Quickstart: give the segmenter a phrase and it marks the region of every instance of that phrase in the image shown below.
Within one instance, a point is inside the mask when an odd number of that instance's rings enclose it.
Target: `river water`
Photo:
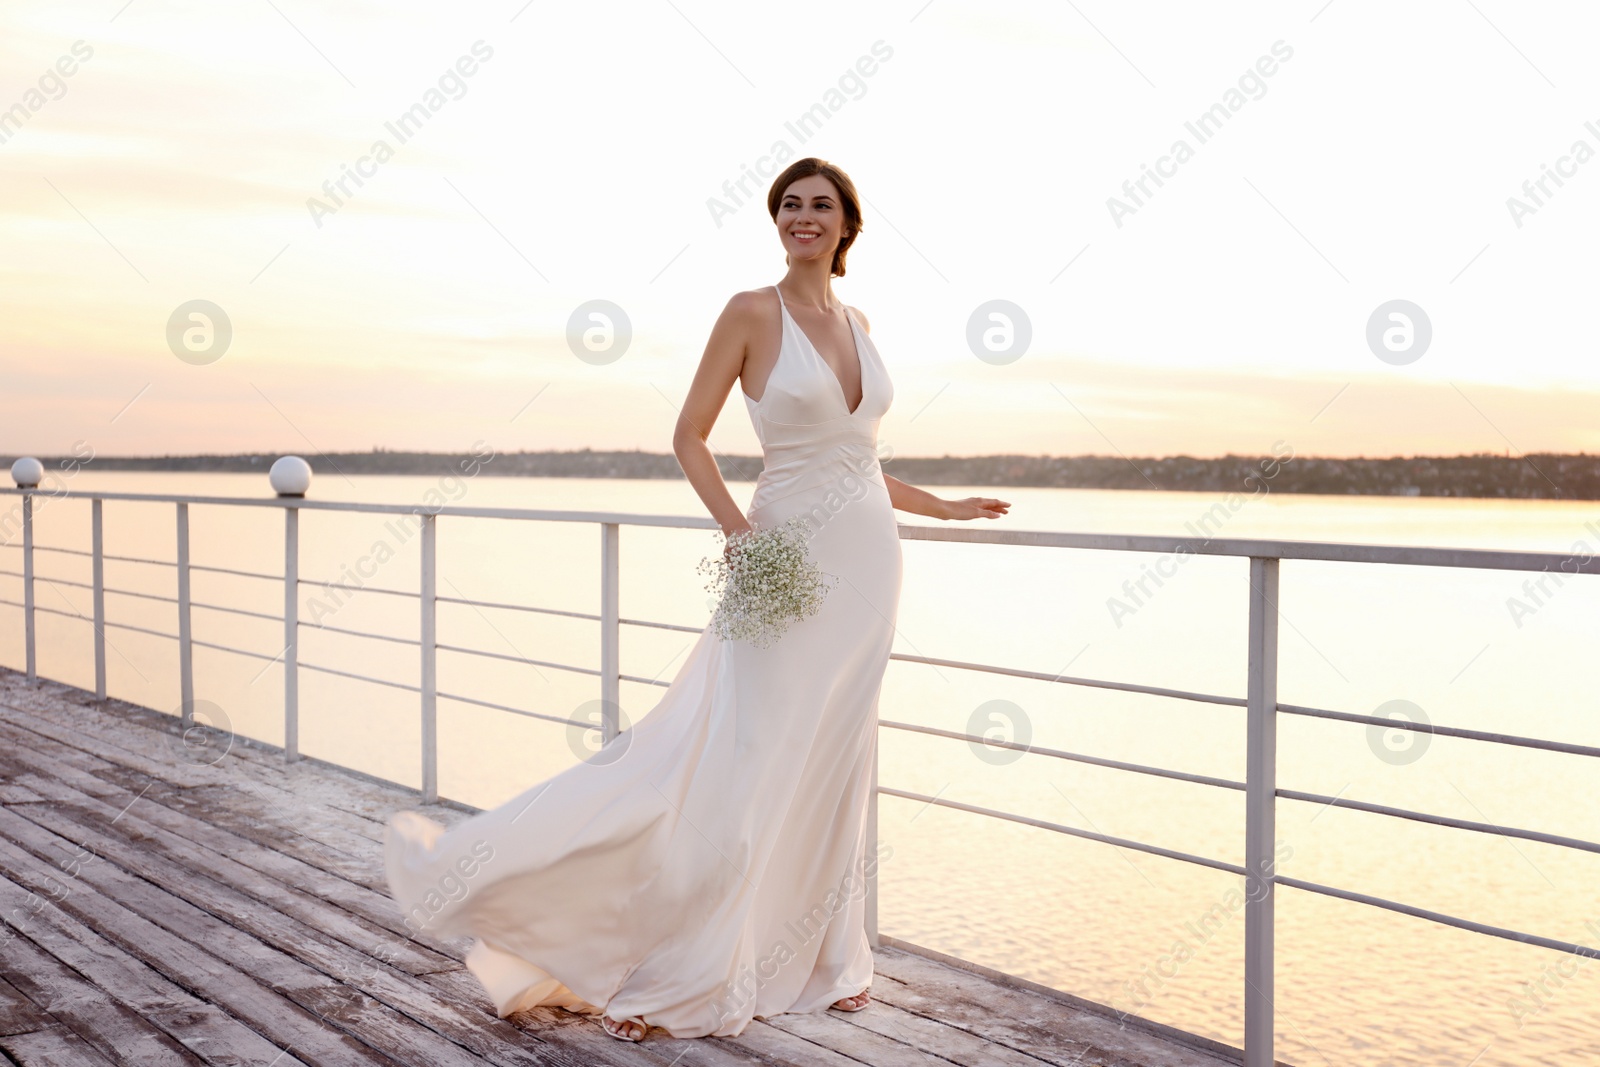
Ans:
[[[884,932],[1234,1045],[1242,1040],[1243,914],[1236,875],[898,797],[881,798],[881,927]],[[1585,576],[1525,587],[1522,573],[1286,561],[1282,567],[1280,701],[1367,714],[1400,700],[1433,722],[1600,746],[1600,705],[1588,667],[1600,616],[1600,580]],[[1600,964],[1283,887],[1277,896],[1277,1056],[1294,1064],[1513,1065],[1600,1063]],[[1227,695],[1246,692],[1246,561],[907,541],[896,652]],[[1282,873],[1565,941],[1600,944],[1600,855],[1283,799],[1277,820]],[[1185,535],[1191,525],[1222,536],[1538,550],[1600,550],[1600,504],[1248,494],[1230,511],[1216,494],[937,487],[941,496],[997,495],[1012,502],[1010,517],[975,527]],[[1600,841],[1600,770],[1591,759],[1288,716],[1280,723],[1279,786]],[[881,717],[1242,781],[1244,710],[895,661],[886,675]],[[880,734],[880,784],[1243,864],[1242,794],[887,728]],[[417,603],[379,590],[417,591],[420,538],[392,517],[308,512],[301,516],[301,663],[418,684],[416,650],[331,629],[417,637]],[[582,619],[441,603],[438,640],[511,658],[439,653],[440,692],[567,717],[593,714],[595,677],[518,660],[598,667],[598,626]],[[599,600],[599,532],[589,524],[438,519],[439,595],[593,613]],[[439,704],[440,792],[477,806],[493,805],[580,758],[593,734],[442,697]],[[687,482],[513,478],[349,477],[318,475],[312,498],[703,515]],[[415,786],[421,736],[415,692],[301,669],[301,750]],[[703,627],[712,606],[695,563],[718,547],[711,531],[622,529],[622,617]],[[82,472],[37,511],[38,544],[87,550],[91,490],[266,496],[265,475]],[[281,669],[273,662],[202,647],[195,649],[196,698],[213,703],[237,734],[282,743]],[[281,574],[284,519],[278,510],[194,505],[189,516],[194,564]],[[282,624],[200,606],[282,612],[280,583],[196,571],[195,639],[277,656]],[[107,666],[112,695],[166,711],[179,707],[175,642],[112,627]],[[172,504],[105,503],[107,553],[174,560]],[[39,615],[39,671],[92,689],[91,628],[81,619]],[[624,626],[622,671],[670,680],[694,635]],[[87,558],[40,552],[38,604],[89,614]],[[172,604],[108,593],[109,620],[174,634]],[[172,568],[108,560],[108,587],[173,597]],[[0,661],[23,665],[20,611],[0,607]],[[647,715],[661,689],[623,682],[623,717]],[[20,580],[3,576],[0,597],[21,600]],[[1,568],[20,571],[20,552],[7,547]],[[753,485],[730,483],[742,506]]]

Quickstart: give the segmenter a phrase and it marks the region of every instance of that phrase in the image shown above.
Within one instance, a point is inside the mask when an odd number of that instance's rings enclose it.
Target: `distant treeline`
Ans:
[[[936,485],[1257,492],[1263,482],[1274,492],[1319,494],[1529,498],[1600,500],[1600,455],[1577,454],[1486,455],[1429,457],[1343,458],[1225,456],[1220,458],[1087,456],[1069,457],[1002,455],[960,457],[896,457],[884,463],[884,471],[913,484]],[[673,454],[636,451],[585,451],[496,453],[479,459],[481,474],[507,476],[657,479],[682,479],[682,470]],[[462,455],[377,450],[364,453],[306,454],[315,472],[378,475],[442,475],[460,472],[471,459]],[[277,455],[244,454],[147,457],[96,457],[77,461],[83,470],[266,472]],[[723,477],[730,481],[753,481],[763,468],[760,456],[718,455]],[[40,457],[48,469],[59,467],[59,459]]]

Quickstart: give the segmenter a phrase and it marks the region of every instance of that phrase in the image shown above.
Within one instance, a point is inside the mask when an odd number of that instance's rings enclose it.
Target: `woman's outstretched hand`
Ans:
[[[946,501],[944,519],[965,520],[982,517],[987,518],[998,518],[1008,513],[1010,503],[996,498],[970,497],[959,500]]]

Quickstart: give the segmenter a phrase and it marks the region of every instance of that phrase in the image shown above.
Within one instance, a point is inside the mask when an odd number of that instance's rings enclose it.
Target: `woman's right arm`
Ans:
[[[728,491],[708,441],[709,433],[743,368],[749,339],[756,336],[760,310],[758,294],[738,293],[728,302],[713,329],[679,416],[673,436],[673,450],[688,480],[726,537],[752,528]]]

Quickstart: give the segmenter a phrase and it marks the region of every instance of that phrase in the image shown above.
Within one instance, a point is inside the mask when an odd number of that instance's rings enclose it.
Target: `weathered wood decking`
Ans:
[[[412,938],[386,893],[379,841],[389,812],[418,805],[414,794],[309,761],[286,765],[275,751],[239,742],[214,766],[185,759],[172,717],[53,683],[29,686],[19,674],[0,668],[0,1050],[18,1064],[419,1065],[769,1067],[947,1065],[990,1067],[1219,1067],[1230,1062],[1037,993],[1011,987],[904,950],[879,949],[872,1006],[857,1014],[784,1015],[756,1021],[737,1039],[675,1040],[655,1029],[641,1046],[614,1041],[586,1018],[547,1008],[499,1021],[460,958],[468,942]],[[436,817],[453,822],[465,813],[439,806]]]

